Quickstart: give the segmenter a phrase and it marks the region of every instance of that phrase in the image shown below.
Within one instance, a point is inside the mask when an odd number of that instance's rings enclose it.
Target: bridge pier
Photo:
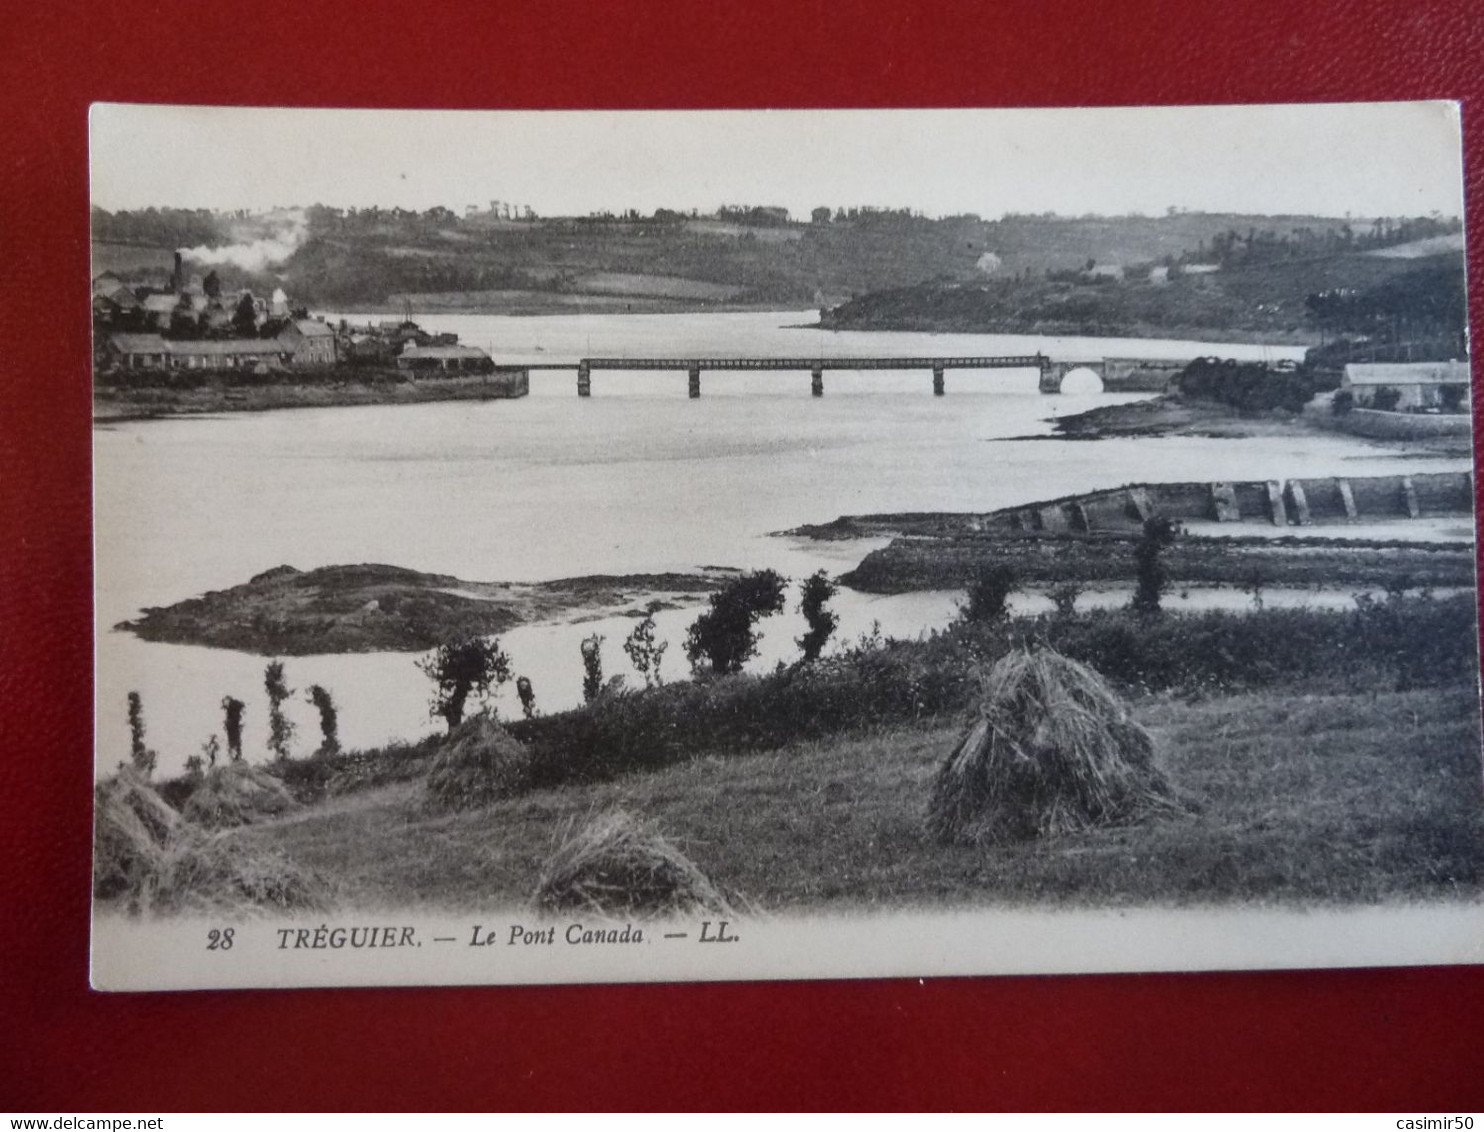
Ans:
[[[939,364],[935,364],[932,369],[933,381],[933,392],[935,396],[943,396],[945,391],[944,380],[944,367]]]
[[[578,396],[584,398],[591,396],[591,371],[587,361],[579,362],[577,373],[577,388]]]
[[[821,397],[824,391],[823,382],[823,371],[821,367],[815,366],[811,372],[811,392],[813,397]]]
[[[700,368],[698,364],[693,364],[689,367],[688,374],[688,396],[692,399],[699,398],[701,393],[700,374]]]

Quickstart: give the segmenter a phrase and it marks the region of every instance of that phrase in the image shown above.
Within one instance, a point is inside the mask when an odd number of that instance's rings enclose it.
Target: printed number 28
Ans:
[[[231,950],[234,940],[234,928],[228,927],[224,929],[211,929],[208,933],[207,950]]]

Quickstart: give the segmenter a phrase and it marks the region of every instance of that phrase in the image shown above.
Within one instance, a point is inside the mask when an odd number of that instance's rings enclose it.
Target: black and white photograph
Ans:
[[[95,104],[90,121],[95,653],[92,981],[101,990],[767,979],[1484,963],[1484,839],[1472,433],[1459,110],[1452,102],[1012,110],[416,111]]]

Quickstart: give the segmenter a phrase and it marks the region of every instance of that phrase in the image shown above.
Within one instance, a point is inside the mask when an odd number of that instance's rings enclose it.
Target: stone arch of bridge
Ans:
[[[1053,362],[1042,371],[1040,388],[1043,393],[1060,393],[1077,394],[1098,393],[1104,390],[1106,379],[1106,361],[1090,362]]]

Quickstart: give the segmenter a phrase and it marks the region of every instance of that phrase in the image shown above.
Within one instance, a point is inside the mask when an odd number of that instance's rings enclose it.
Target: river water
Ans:
[[[703,398],[688,400],[685,373],[595,372],[591,399],[577,399],[572,371],[533,373],[531,397],[513,401],[301,410],[115,424],[95,429],[97,765],[107,771],[128,754],[125,696],[137,689],[162,772],[173,773],[221,726],[220,699],[229,693],[247,702],[247,757],[266,758],[262,658],[231,651],[146,643],[111,627],[147,606],[170,604],[285,563],[304,569],[339,563],[387,563],[474,580],[539,580],[587,574],[688,570],[698,566],[775,567],[796,580],[820,567],[843,572],[879,542],[811,543],[769,533],[850,513],[924,510],[979,511],[1134,481],[1272,478],[1458,469],[1466,460],[1408,458],[1338,433],[1294,440],[1172,438],[1060,443],[1007,439],[1048,434],[1052,417],[1139,395],[1041,395],[1034,371],[948,372],[948,396],[934,398],[929,373],[826,372],[826,396],[810,398],[808,373],[703,374]],[[812,311],[740,314],[509,317],[427,316],[418,320],[432,330],[452,330],[506,362],[562,361],[585,355],[805,355],[1046,353],[1068,361],[1117,356],[1295,357],[1301,350],[1176,342],[812,331]],[[428,684],[409,653],[290,658],[290,685],[324,684],[340,704],[341,742],[355,748],[428,733]],[[581,624],[521,627],[501,637],[516,672],[531,677],[540,709],[557,710],[580,700],[580,639],[602,633],[605,673],[633,675],[621,646],[634,622],[620,617]],[[885,598],[841,592],[839,639],[851,639],[878,622],[887,635],[912,636],[950,621],[960,595],[936,592]],[[764,623],[759,668],[793,656],[803,620],[791,610]],[[695,609],[660,613],[660,634],[673,641],[664,672],[678,679],[686,668],[678,643]],[[317,717],[301,696],[292,707],[302,753],[317,744]],[[508,688],[497,700],[502,712],[517,711]]]

